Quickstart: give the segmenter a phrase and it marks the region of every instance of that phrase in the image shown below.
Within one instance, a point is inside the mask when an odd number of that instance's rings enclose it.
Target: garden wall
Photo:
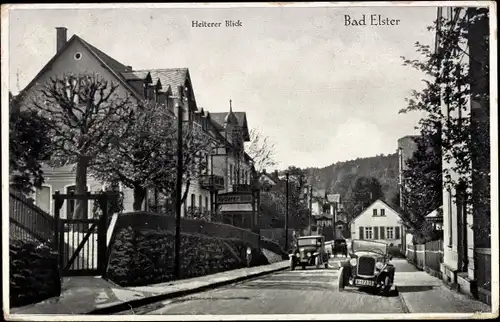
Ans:
[[[118,284],[124,286],[135,286],[166,282],[175,279],[174,272],[175,218],[162,215],[144,212],[136,212],[119,215],[109,246],[109,259],[106,277]],[[271,250],[266,250],[266,254],[259,251],[259,236],[249,231],[228,225],[195,220],[181,219],[180,273],[182,278],[188,278],[206,275],[229,270],[247,267],[247,248],[252,248],[251,265],[261,265],[276,261],[281,254],[277,255]]]
[[[42,301],[51,297],[59,296],[61,291],[61,281],[57,264],[57,253],[52,251],[50,247],[37,241],[22,240],[11,238],[9,242],[10,266],[10,307],[16,307],[23,306]]]

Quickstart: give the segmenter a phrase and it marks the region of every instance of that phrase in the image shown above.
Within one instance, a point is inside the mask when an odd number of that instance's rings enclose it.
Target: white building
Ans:
[[[379,241],[385,242],[390,245],[401,247],[403,235],[403,227],[400,222],[401,222],[400,214],[382,200],[379,199],[374,202],[361,213],[351,221],[350,229],[352,239],[359,239]]]

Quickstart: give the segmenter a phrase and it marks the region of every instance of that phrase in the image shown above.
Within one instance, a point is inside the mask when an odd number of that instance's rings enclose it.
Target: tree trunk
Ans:
[[[142,207],[143,202],[146,196],[146,189],[139,185],[135,185],[133,191],[134,189],[134,200],[133,207],[134,211],[139,211],[143,210]]]
[[[80,157],[77,163],[76,167],[75,190],[75,195],[82,195],[86,194],[87,190],[87,170],[89,162],[89,157]],[[84,219],[88,218],[88,200],[84,199],[75,200],[75,208],[73,218],[78,219]],[[68,203],[71,200],[67,200]]]

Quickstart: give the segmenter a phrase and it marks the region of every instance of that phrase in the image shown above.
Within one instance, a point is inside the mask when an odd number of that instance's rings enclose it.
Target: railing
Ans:
[[[22,193],[14,191],[9,191],[9,199],[10,235],[18,239],[29,241],[37,240],[43,242],[53,242],[54,238],[54,226],[55,228],[54,218],[44,211],[35,205],[29,200]]]
[[[199,180],[200,184],[203,189],[208,189],[223,190],[225,186],[224,181],[224,177],[211,174],[213,175],[202,175]]]

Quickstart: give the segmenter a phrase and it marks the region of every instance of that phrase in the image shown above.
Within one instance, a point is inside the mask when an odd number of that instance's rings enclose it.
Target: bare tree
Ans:
[[[134,104],[129,95],[119,94],[118,85],[111,82],[94,73],[86,73],[78,75],[68,74],[52,78],[35,90],[35,94],[28,106],[30,110],[39,112],[41,117],[45,119],[51,126],[50,130],[52,150],[50,164],[56,167],[68,164],[76,164],[75,194],[83,194],[87,188],[87,170],[90,164],[100,155],[108,151],[110,144],[120,140],[128,135],[130,121],[134,108]],[[84,218],[88,211],[88,202],[81,200],[76,200],[74,218]]]
[[[260,131],[256,129],[252,129],[250,132],[250,143],[247,149],[249,155],[254,161],[254,166],[256,171],[259,172],[267,168],[272,167],[277,165],[277,162],[275,160],[275,145],[270,141],[269,137],[264,136]]]
[[[176,177],[175,169],[176,127],[174,117],[169,113],[164,105],[153,103],[146,103],[138,109],[131,119],[131,134],[121,140],[112,143],[107,153],[98,156],[90,169],[91,173],[97,178],[105,182],[121,182],[124,186],[133,189],[134,195],[133,210],[142,210],[142,205],[146,195],[148,187],[155,187],[164,191],[174,189]]]

